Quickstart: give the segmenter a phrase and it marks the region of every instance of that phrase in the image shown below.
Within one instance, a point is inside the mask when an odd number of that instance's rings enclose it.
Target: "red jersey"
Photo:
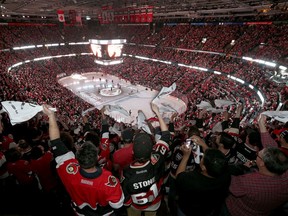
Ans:
[[[86,215],[87,210],[91,215],[91,213],[99,215],[109,215],[113,213],[113,209],[117,209],[121,207],[124,201],[124,195],[119,181],[111,172],[97,166],[97,172],[93,173],[87,173],[82,169],[80,167],[77,161],[73,152],[67,150],[65,146],[60,139],[51,141],[53,150],[54,149],[54,154],[57,165],[57,171],[66,189],[70,196],[73,203],[74,209],[80,214]]]
[[[35,178],[33,175],[32,168],[28,161],[24,160],[19,160],[13,163],[11,162],[8,162],[7,167],[8,172],[13,175],[14,175],[18,182],[22,185],[31,184],[34,182]]]
[[[51,161],[53,160],[53,156],[51,152],[45,152],[43,156],[42,156],[36,160],[33,160],[33,158],[30,162],[33,172],[35,172],[39,178],[41,185],[45,191],[49,191],[57,186],[57,180],[51,169]]]
[[[129,146],[127,147],[122,148],[116,151],[113,155],[113,163],[119,165],[120,169],[121,170],[129,165],[133,162],[133,144],[129,144]]]

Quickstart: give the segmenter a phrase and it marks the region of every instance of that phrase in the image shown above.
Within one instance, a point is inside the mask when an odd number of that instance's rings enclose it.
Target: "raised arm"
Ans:
[[[157,115],[159,122],[161,130],[162,131],[168,131],[168,127],[164,121],[160,113],[159,108],[156,104],[152,103],[151,102],[151,107],[153,112]]]
[[[50,140],[52,140],[59,139],[60,137],[60,133],[57,123],[55,113],[48,108],[51,106],[46,105],[45,103],[43,106],[43,112],[48,116],[49,120],[49,132]]]
[[[264,148],[267,147],[271,146],[278,147],[278,146],[276,142],[271,136],[267,130],[266,125],[266,116],[261,114],[260,115],[258,119],[258,124],[260,132],[261,137],[261,141]]]

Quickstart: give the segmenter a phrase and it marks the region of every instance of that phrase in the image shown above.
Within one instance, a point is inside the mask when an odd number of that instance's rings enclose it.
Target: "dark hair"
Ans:
[[[227,172],[228,164],[227,160],[226,160],[225,156],[220,150],[216,149],[209,148],[205,151],[203,161],[207,171],[208,175],[212,176],[213,177],[218,177],[222,175]]]
[[[26,140],[22,139],[18,141],[18,144],[19,148],[23,149],[27,149],[30,145]]]
[[[87,169],[92,167],[96,165],[97,164],[98,154],[96,146],[89,141],[87,143],[86,141],[76,153],[76,157],[78,161],[81,168]]]
[[[31,159],[34,159],[35,160],[39,158],[43,155],[42,149],[40,147],[36,146],[34,146],[33,148],[32,146],[31,155]]]
[[[253,131],[255,132],[250,132],[248,135],[248,139],[250,144],[254,146],[260,146],[261,144],[261,137],[259,132]]]
[[[194,126],[190,126],[188,129],[187,135],[189,136],[187,137],[190,137],[194,135],[200,136],[201,135],[198,127]]]
[[[268,147],[263,150],[263,154],[262,159],[263,160],[265,165],[268,170],[269,171],[275,174],[281,175],[282,174],[288,169],[288,159],[287,157],[279,148],[275,147]]]
[[[19,150],[17,148],[13,147],[13,148],[8,149],[5,153],[6,160],[9,162],[12,162],[13,163],[21,159],[21,154]]]
[[[223,144],[224,148],[227,149],[231,149],[235,143],[235,139],[229,134],[225,132],[221,132],[220,135],[220,143]]]
[[[100,141],[99,137],[97,133],[93,131],[88,131],[85,135],[85,142],[88,141],[89,141],[97,147],[99,146],[100,142]]]

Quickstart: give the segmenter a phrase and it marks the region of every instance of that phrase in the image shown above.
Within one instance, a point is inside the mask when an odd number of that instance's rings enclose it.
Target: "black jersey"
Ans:
[[[166,141],[160,139],[153,147],[153,151],[151,155],[151,159],[145,163],[140,165],[133,163],[123,171],[122,186],[125,196],[125,205],[131,205],[137,209],[142,210],[154,211],[158,209],[161,203],[162,196],[161,189],[165,176],[165,162],[167,154],[169,151],[168,140]]]

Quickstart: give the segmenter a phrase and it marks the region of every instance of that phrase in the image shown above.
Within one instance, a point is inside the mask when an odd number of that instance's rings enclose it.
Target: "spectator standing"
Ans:
[[[195,169],[194,171],[185,172],[188,161],[193,148],[182,144],[181,149],[183,152],[183,157],[176,173],[176,186],[178,197],[178,216],[193,215],[201,216],[204,215],[215,215],[219,214],[222,203],[223,203],[228,192],[228,188],[230,183],[230,176],[228,173],[228,163],[224,154],[217,149],[213,149],[207,148],[201,144],[201,146],[205,149],[203,157],[200,162],[200,170]],[[193,141],[198,144],[203,141],[198,136],[193,136]]]
[[[160,114],[158,106],[152,103],[151,106],[158,118],[160,126],[162,132],[160,140],[154,145],[154,144],[149,134],[144,133],[140,133],[136,135],[133,141],[134,145],[133,147],[134,157],[133,163],[123,171],[123,178],[122,185],[125,195],[125,205],[129,206],[127,210],[128,216],[140,216],[142,211],[147,216],[156,216],[156,213],[161,204],[162,198],[162,191],[161,191],[165,175],[165,161],[169,149],[170,133],[166,124]]]
[[[57,171],[63,183],[71,198],[73,208],[78,215],[114,215],[114,209],[119,209],[123,204],[124,196],[119,180],[108,171],[98,166],[97,165],[98,153],[95,145],[90,142],[85,142],[76,153],[76,158],[72,151],[68,151],[67,147],[63,143],[60,139],[60,134],[55,115],[46,105],[43,105],[44,113],[48,115],[49,119],[49,133],[51,142],[51,146],[57,165]]]
[[[251,216],[268,216],[275,209],[287,202],[288,198],[288,159],[282,151],[277,146],[267,131],[265,124],[265,118],[262,114],[258,121],[259,128],[260,130],[262,143],[264,148],[257,153],[256,163],[259,170],[255,172],[238,176],[232,176],[231,184],[229,189],[230,193],[226,200],[226,205],[222,210],[222,215],[227,215],[236,216],[240,215]]]
[[[113,155],[113,166],[115,171],[119,174],[121,173],[123,169],[130,165],[133,161],[133,140],[135,132],[134,131],[132,128],[126,128],[121,132],[121,136],[123,143],[123,148],[120,149],[116,151]]]

